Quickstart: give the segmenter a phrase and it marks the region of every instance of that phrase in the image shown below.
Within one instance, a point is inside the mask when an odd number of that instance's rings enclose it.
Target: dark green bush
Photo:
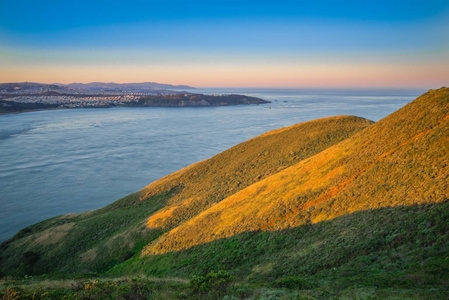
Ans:
[[[198,297],[202,299],[218,299],[226,295],[229,286],[233,279],[233,277],[228,272],[224,271],[219,271],[217,272],[211,272],[204,276],[193,276],[190,281],[190,286],[192,290],[192,295]]]
[[[23,262],[28,265],[33,265],[38,261],[40,257],[39,253],[38,253],[34,251],[28,251],[24,253],[22,257],[23,257]]]
[[[307,289],[312,287],[312,284],[308,281],[304,279],[297,276],[285,276],[274,281],[272,284],[273,287],[281,288],[296,289]]]

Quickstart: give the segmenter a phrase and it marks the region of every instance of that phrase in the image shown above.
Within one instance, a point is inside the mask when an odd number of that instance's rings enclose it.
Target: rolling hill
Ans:
[[[247,231],[264,230],[281,230],[311,223],[315,223],[358,211],[388,207],[445,202],[449,194],[448,180],[449,146],[447,136],[449,131],[448,88],[437,91],[432,91],[365,130],[295,165],[234,194],[163,236],[144,249],[144,254],[159,254],[183,249]]]
[[[142,190],[117,201],[104,208],[81,214],[56,217],[24,229],[0,246],[0,271],[3,276],[28,274],[96,272],[110,276],[127,276],[134,274],[162,277],[204,275],[212,271],[227,270],[242,282],[281,286],[292,284],[297,288],[355,288],[367,286],[378,288],[431,288],[436,297],[445,298],[449,289],[449,188],[447,183],[449,174],[449,87],[427,92],[401,109],[376,123],[352,116],[331,117],[303,123],[270,132],[238,145],[207,160],[197,163],[154,182]]]

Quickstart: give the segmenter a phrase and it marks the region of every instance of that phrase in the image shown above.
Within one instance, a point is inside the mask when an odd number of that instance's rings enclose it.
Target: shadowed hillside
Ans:
[[[139,254],[144,245],[158,237],[165,231],[194,216],[212,205],[258,181],[278,172],[339,142],[370,125],[370,121],[359,117],[345,116],[327,118],[300,124],[274,131],[240,144],[212,158],[190,166],[153,183],[141,191],[119,200],[104,208],[89,212],[58,217],[41,222],[22,230],[12,238],[0,246],[0,270],[1,274],[16,275],[50,273],[57,272],[66,273],[94,271],[103,272]]]
[[[449,192],[447,181],[449,174],[449,144],[447,136],[449,129],[449,88],[442,88],[438,90],[431,90],[406,106],[363,131],[322,152],[278,173],[258,182],[214,205],[194,218],[180,225],[145,247],[143,254],[160,254],[183,249],[249,231],[286,229],[330,219],[357,211],[387,207],[443,202],[448,198]]]
[[[148,276],[177,276],[184,277],[206,274],[211,271],[230,270],[244,282],[275,285],[290,280],[297,289],[318,289],[324,286],[338,290],[349,288],[353,290],[357,287],[394,288],[408,287],[418,289],[428,286],[434,286],[431,299],[447,299],[449,286],[449,201],[439,204],[428,204],[364,210],[325,221],[277,231],[250,231],[187,249],[160,255],[152,255],[141,258],[134,258],[112,270],[111,274],[120,275],[142,273]],[[332,297],[318,297],[310,299],[332,299]],[[385,299],[384,295],[372,299]],[[416,297],[420,299],[429,299],[429,297]],[[360,295],[354,299],[364,299]],[[446,290],[444,297],[440,292]]]

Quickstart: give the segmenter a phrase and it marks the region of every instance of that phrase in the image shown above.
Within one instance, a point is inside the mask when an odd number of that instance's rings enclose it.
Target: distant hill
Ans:
[[[46,84],[27,82],[18,82],[16,83],[0,83],[0,93],[4,93],[25,92],[36,89],[54,90],[58,90],[61,88],[59,85],[51,84]]]
[[[209,159],[192,165],[152,183],[142,190],[95,211],[56,217],[25,228],[0,246],[0,271],[3,276],[10,275],[95,272],[112,276],[128,276],[134,274],[161,277],[204,275],[212,271],[227,270],[240,282],[321,291],[316,298],[326,298],[326,288],[355,289],[363,287],[409,289],[431,288],[436,298],[445,298],[449,289],[449,187],[447,183],[449,174],[449,87],[429,91],[401,109],[376,123],[353,116],[331,117],[303,123],[270,132],[238,145]]]
[[[60,84],[56,84],[73,88],[79,88],[95,90],[136,90],[140,91],[151,90],[163,89],[168,90],[191,90],[196,88],[190,86],[184,85],[178,85],[164,84],[152,82],[132,83],[118,83],[110,82],[106,83],[102,82],[94,82],[90,83],[82,83]]]
[[[179,94],[147,96],[142,97],[136,102],[130,102],[126,104],[126,106],[161,107],[165,107],[208,106],[225,106],[234,105],[257,104],[265,104],[271,102],[259,98],[242,95],[233,94],[225,95],[186,94],[177,93]]]
[[[105,83],[101,82],[83,83],[60,84],[62,83],[47,84],[28,82],[18,82],[14,83],[0,83],[0,93],[31,93],[53,91],[59,91],[63,93],[70,93],[71,90],[76,89],[85,90],[87,94],[90,91],[96,92],[101,91],[116,92],[121,91],[149,93],[167,93],[171,92],[173,93],[188,90],[193,90],[196,88],[185,85],[178,85],[164,84],[152,82],[134,83],[115,83],[111,82]]]
[[[0,114],[5,113],[9,113],[20,112],[36,110],[44,110],[49,109],[56,108],[59,106],[57,105],[48,104],[34,103],[21,103],[17,102],[0,100]]]

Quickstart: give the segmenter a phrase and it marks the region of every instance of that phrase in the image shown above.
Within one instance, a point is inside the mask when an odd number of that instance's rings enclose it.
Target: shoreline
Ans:
[[[176,105],[156,105],[134,106],[126,105],[114,106],[110,106],[88,107],[76,107],[50,108],[30,109],[18,111],[8,112],[0,112],[0,116],[5,115],[17,114],[33,112],[42,111],[63,110],[80,109],[84,109],[117,108],[136,108],[143,107],[147,108],[151,107],[158,108],[192,108],[215,107],[221,107],[254,105],[262,105],[271,103],[269,100],[265,103],[243,103],[239,104],[217,105],[188,105],[184,106]]]
[[[57,110],[64,109],[66,108],[49,108],[47,109],[35,109],[19,111],[9,112],[0,112],[0,116],[5,115],[18,114],[31,112],[42,111]]]
[[[96,108],[114,108],[111,106],[104,106],[102,107],[87,107],[69,108],[71,107],[63,108],[51,108],[33,109],[29,109],[21,111],[7,112],[0,112],[0,116],[3,115],[19,114],[32,112],[45,111],[62,110],[77,109]]]

